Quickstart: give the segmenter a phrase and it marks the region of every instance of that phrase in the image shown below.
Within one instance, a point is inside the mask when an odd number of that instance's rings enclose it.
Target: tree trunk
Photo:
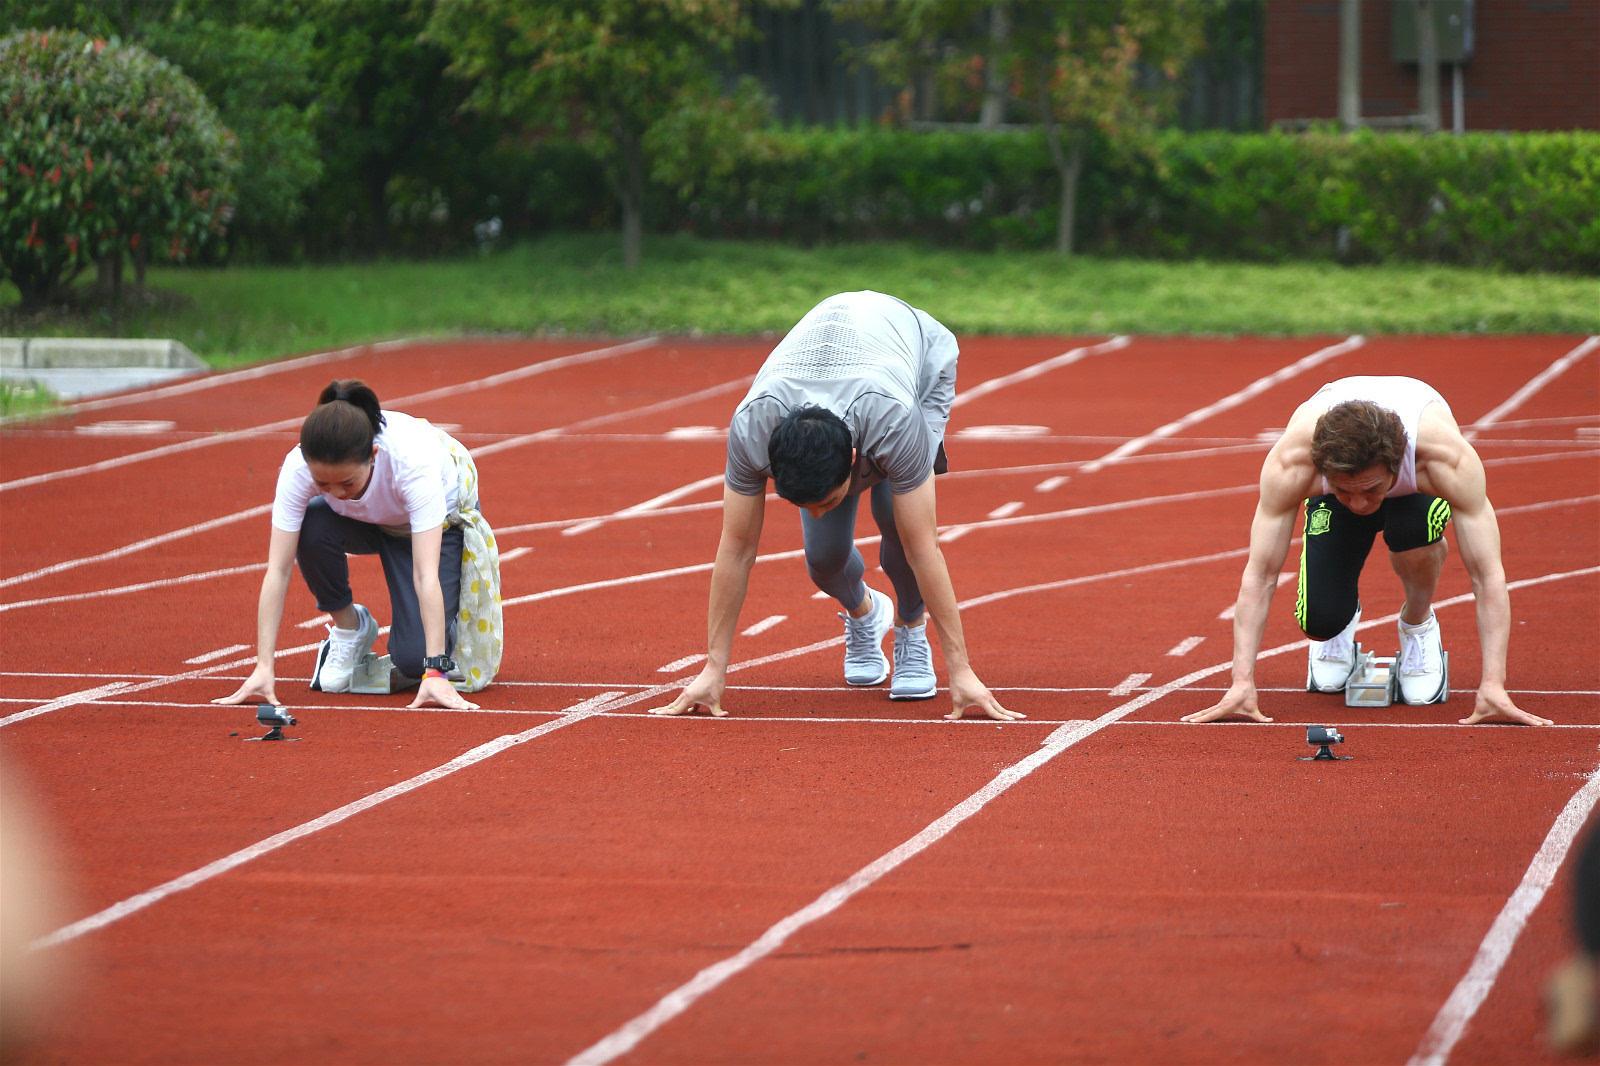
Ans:
[[[1077,193],[1086,149],[1086,140],[1082,130],[1076,129],[1069,131],[1067,144],[1063,147],[1059,125],[1053,122],[1046,122],[1046,134],[1052,157],[1061,180],[1056,251],[1063,256],[1072,256],[1075,251],[1074,240]]]
[[[124,261],[123,251],[119,250],[101,257],[96,262],[97,273],[95,290],[101,300],[119,301],[122,293],[122,277]]]
[[[1010,14],[1007,0],[997,0],[991,7],[989,24],[990,46],[984,69],[984,97],[980,114],[980,128],[994,129],[1004,120],[1007,86],[1002,60],[1008,43],[1010,27]]]
[[[1360,0],[1340,0],[1339,100],[1339,119],[1342,127],[1347,130],[1355,129],[1361,122],[1361,38],[1360,25],[1361,19]]]
[[[643,203],[644,195],[644,165],[642,137],[637,131],[622,126],[618,134],[619,161],[621,169],[618,191],[622,215],[623,267],[630,271],[638,268],[642,255]]]
[[[142,241],[133,251],[133,256],[135,268],[135,290],[137,295],[143,296],[146,290],[146,271],[148,260],[148,241]]]

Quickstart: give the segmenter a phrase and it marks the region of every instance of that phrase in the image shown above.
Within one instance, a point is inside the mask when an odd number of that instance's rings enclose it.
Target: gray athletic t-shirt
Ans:
[[[852,495],[886,479],[896,495],[918,488],[931,473],[944,473],[942,441],[954,394],[958,346],[951,332],[929,315],[893,297],[869,290],[833,295],[808,312],[770,354],[730,423],[725,479],[729,487],[743,495],[762,495],[771,472],[767,449],[773,430],[791,409],[807,403],[823,407],[840,416],[849,427],[857,455],[849,490]]]

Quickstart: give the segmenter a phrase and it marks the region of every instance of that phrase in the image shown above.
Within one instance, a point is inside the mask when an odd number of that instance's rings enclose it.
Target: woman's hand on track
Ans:
[[[1235,682],[1220,702],[1210,707],[1183,717],[1182,721],[1194,723],[1210,722],[1231,715],[1243,716],[1258,722],[1273,722],[1272,718],[1264,715],[1259,708],[1256,688],[1253,682]]]
[[[1534,726],[1553,725],[1553,721],[1524,711],[1516,706],[1502,685],[1483,684],[1476,693],[1474,709],[1470,717],[1458,720],[1460,724],[1472,725],[1489,718],[1504,717],[1515,723]]]
[[[426,677],[421,682],[416,696],[406,709],[417,709],[433,704],[446,708],[460,710],[479,710],[479,705],[468,701],[443,677]]]
[[[945,718],[952,720],[959,720],[967,710],[981,711],[991,719],[1003,721],[1026,718],[1023,713],[1006,710],[974,673],[969,668],[951,672],[950,687],[953,709]]]
[[[271,667],[263,666],[258,663],[249,678],[234,692],[228,696],[212,699],[212,703],[222,705],[236,705],[248,702],[265,702],[280,706],[275,694],[275,682],[274,673]]]
[[[712,716],[726,716],[728,712],[720,706],[725,687],[725,673],[708,664],[691,684],[670,704],[664,707],[651,709],[650,713],[661,715],[680,715],[694,712],[703,706]]]

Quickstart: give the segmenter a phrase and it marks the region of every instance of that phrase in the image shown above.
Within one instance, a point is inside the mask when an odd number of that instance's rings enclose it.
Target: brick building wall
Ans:
[[[1474,0],[1475,47],[1463,69],[1464,126],[1470,130],[1511,130],[1600,129],[1600,0]],[[1334,120],[1338,112],[1339,0],[1266,0],[1264,30],[1264,110],[1266,123],[1309,119]],[[1364,119],[1415,114],[1419,109],[1416,66],[1391,59],[1392,0],[1361,0],[1361,99]],[[1453,123],[1452,72],[1447,64],[1440,71],[1441,122],[1447,130]]]

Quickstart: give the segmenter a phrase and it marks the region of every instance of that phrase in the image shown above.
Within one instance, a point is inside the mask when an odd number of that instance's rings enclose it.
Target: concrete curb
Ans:
[[[51,338],[0,338],[0,379],[12,382],[32,382],[48,388],[65,400],[101,395],[207,373],[209,366],[178,340],[165,339]]]

